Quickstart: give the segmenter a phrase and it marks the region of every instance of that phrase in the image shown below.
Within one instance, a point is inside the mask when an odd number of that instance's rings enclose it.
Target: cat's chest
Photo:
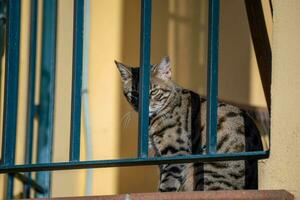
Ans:
[[[161,155],[187,154],[191,152],[191,143],[190,118],[187,111],[182,112],[182,110],[178,109],[174,109],[174,112],[165,115],[155,121],[151,126],[149,132],[150,139],[153,147],[157,154]]]

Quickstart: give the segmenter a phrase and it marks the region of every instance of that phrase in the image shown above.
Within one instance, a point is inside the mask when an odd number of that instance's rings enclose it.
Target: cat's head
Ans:
[[[149,96],[150,100],[149,105],[149,117],[163,109],[164,107],[170,99],[171,94],[174,93],[174,84],[171,80],[171,71],[170,62],[168,57],[164,57],[159,64],[151,65],[150,86]],[[134,109],[134,110],[138,111],[139,95],[139,67],[131,67],[116,61],[115,62],[120,72],[123,85],[123,92],[127,100]]]

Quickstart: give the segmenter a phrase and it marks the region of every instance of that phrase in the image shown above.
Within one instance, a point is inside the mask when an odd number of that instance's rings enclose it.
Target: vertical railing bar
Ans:
[[[8,175],[7,173],[6,186],[6,192],[4,196],[5,196],[5,199],[13,199],[14,189],[14,181],[15,175],[13,173],[9,173]]]
[[[141,0],[141,22],[140,45],[140,70],[139,75],[140,79],[139,86],[139,95],[140,93],[139,102],[139,144],[138,155],[140,158],[144,158],[148,156],[148,136],[149,114],[149,95],[150,73],[150,54],[151,32],[151,10],[152,4],[151,0]]]
[[[6,57],[5,83],[4,90],[4,96],[3,127],[2,152],[2,164],[7,165],[14,164],[14,159],[16,132],[17,115],[18,97],[18,89],[19,67],[19,58],[20,24],[20,0],[13,0],[8,2],[8,18],[7,35],[6,46],[7,50]]]
[[[20,16],[21,12],[20,5],[20,0],[12,0],[8,2],[8,21],[7,28],[6,51],[6,66],[5,75],[4,98],[3,125],[2,152],[2,165],[14,165],[15,161],[16,130],[17,122],[18,95],[19,64],[19,58],[20,36]],[[8,174],[6,186],[6,199],[13,199],[14,183],[14,174]]]
[[[83,60],[82,83],[82,108],[84,125],[85,133],[86,156],[86,160],[92,160],[93,158],[93,149],[89,147],[93,147],[92,137],[91,122],[90,115],[90,111],[89,96],[88,92],[89,88],[88,82],[89,78],[89,60],[90,36],[90,28],[91,22],[90,24],[91,12],[91,4],[90,0],[85,0],[84,5],[84,24],[83,47]],[[85,195],[87,196],[91,196],[93,192],[93,169],[90,169],[86,170],[86,174]]]
[[[219,0],[209,0],[209,17],[208,50],[208,61],[207,82],[208,80],[207,87],[207,117],[206,121],[207,127],[207,136],[206,140],[207,152],[208,154],[216,152],[217,132],[217,108],[218,98],[217,100],[218,92],[218,53],[219,31],[219,10],[220,4]]]
[[[33,139],[34,120],[36,112],[35,105],[35,88],[36,60],[37,38],[37,30],[38,0],[31,0],[30,17],[30,35],[29,58],[29,66],[28,85],[27,108],[27,122],[26,132],[25,155],[25,164],[32,164]],[[23,189],[23,198],[30,198],[30,192],[31,186],[25,183]],[[24,174],[30,179],[32,174],[29,172]]]
[[[73,38],[73,64],[72,87],[72,92],[71,115],[71,123],[70,146],[70,158],[69,156],[70,161],[80,161],[80,140],[81,118],[81,102],[82,80],[83,54],[83,36],[84,22],[83,24],[84,16],[84,0],[75,0],[74,5],[74,24],[73,31],[74,29]]]
[[[4,56],[5,40],[5,34],[6,20],[6,1],[4,0],[0,0],[0,60],[2,60],[3,56]],[[0,76],[1,78],[3,68],[2,63],[3,62],[0,62]],[[0,94],[2,94],[2,81],[0,81]],[[2,105],[1,101],[0,99],[0,102]],[[2,111],[0,108],[0,112]]]
[[[54,112],[55,90],[55,81],[56,49],[56,41],[57,19],[57,0],[43,0],[43,16],[42,39],[42,48],[41,63],[40,94],[39,117],[38,138],[37,159],[37,163],[50,163],[52,160],[53,132],[54,124]],[[45,194],[37,193],[35,195],[37,198],[50,197],[51,187],[51,172],[37,172],[36,177],[36,181],[45,188],[46,192]]]

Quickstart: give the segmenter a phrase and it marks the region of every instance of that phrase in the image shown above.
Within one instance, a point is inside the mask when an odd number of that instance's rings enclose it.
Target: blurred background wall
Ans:
[[[89,88],[93,145],[94,159],[109,159],[135,157],[137,153],[137,114],[132,111],[122,94],[120,78],[114,63],[115,59],[137,67],[139,63],[139,53],[140,5],[139,0],[91,0],[91,36],[89,62]],[[207,32],[207,0],[153,0],[152,35],[152,42],[151,63],[158,63],[163,56],[170,55],[173,79],[181,85],[202,94],[206,94]],[[251,41],[244,2],[240,0],[221,1],[220,36],[219,95],[221,99],[241,104],[262,107],[266,106],[257,65]],[[73,0],[58,0],[58,24],[56,97],[55,118],[54,161],[68,161],[70,119],[72,50]],[[147,192],[156,191],[158,181],[158,171],[155,165],[145,167],[131,167],[95,169],[93,180],[93,194],[98,195],[137,192]],[[22,37],[20,67],[20,96],[17,144],[17,163],[22,163],[23,159],[25,127],[28,54],[29,0],[22,0]],[[86,170],[72,170],[53,172],[52,196],[79,196],[84,194]],[[272,158],[261,164],[260,184],[264,188],[277,188],[281,185],[276,185],[277,175],[270,179],[268,175],[281,160]],[[274,10],[281,10],[276,19],[281,22],[280,26],[291,28],[279,20],[282,16],[296,9],[300,2],[292,0],[289,7],[279,1],[274,1]],[[270,38],[272,38],[272,22],[267,0],[262,0],[264,6]],[[293,91],[285,87],[274,91],[275,85],[280,86],[280,75],[278,75],[273,88],[273,99],[285,92]],[[279,101],[274,101],[274,107],[277,106],[277,110],[274,114],[274,120],[281,121],[279,116],[284,110]],[[82,127],[82,142],[81,160],[85,160],[84,131]],[[275,145],[282,141],[282,138],[274,137],[274,148],[281,149]],[[274,135],[280,131],[280,127],[274,125],[272,131]],[[274,66],[274,73],[278,73],[281,66],[278,64]],[[0,186],[4,185],[4,176],[0,174]],[[16,194],[22,191],[19,183],[17,184]],[[289,178],[291,186],[287,183],[288,188],[296,189]],[[290,17],[296,16],[296,12],[291,12]],[[278,52],[287,55],[288,50]],[[293,77],[295,71],[291,71],[290,77]],[[2,187],[0,187],[0,194],[3,194]]]
[[[263,189],[275,189],[282,188],[287,190],[294,194],[296,199],[300,199],[300,158],[299,154],[300,148],[299,144],[300,140],[300,119],[299,115],[300,111],[299,103],[300,93],[299,87],[300,83],[299,77],[300,73],[299,65],[300,61],[298,54],[300,50],[300,42],[299,38],[300,30],[300,15],[299,11],[300,7],[300,2],[296,0],[283,1],[275,0],[273,2],[274,15],[273,36],[273,61],[272,82],[271,95],[272,99],[271,124],[271,157],[260,165],[260,187]]]

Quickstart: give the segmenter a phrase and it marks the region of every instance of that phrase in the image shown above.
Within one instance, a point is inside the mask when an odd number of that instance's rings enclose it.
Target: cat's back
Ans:
[[[247,112],[237,106],[222,102],[218,102],[217,123],[217,153],[227,153],[262,150],[262,145],[259,130],[256,126],[256,124]],[[197,166],[196,172],[204,172],[197,175],[198,180],[196,184],[196,190],[207,190],[230,189],[253,189],[257,188],[257,161],[224,161],[222,162],[217,162],[207,163]],[[199,112],[200,141],[198,141],[201,145],[201,152],[205,154],[206,146],[206,110],[207,102],[205,98],[199,96],[200,101]]]
[[[237,107],[233,105],[227,104],[219,101],[217,108],[217,152],[221,153],[232,152],[240,152],[245,151],[245,139],[244,118],[244,111]],[[206,146],[205,145],[206,141],[206,123],[207,101],[203,100],[201,104],[200,113],[201,132],[202,138],[202,145]]]

